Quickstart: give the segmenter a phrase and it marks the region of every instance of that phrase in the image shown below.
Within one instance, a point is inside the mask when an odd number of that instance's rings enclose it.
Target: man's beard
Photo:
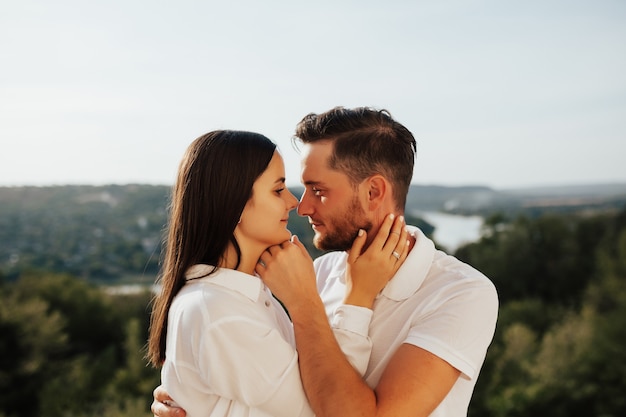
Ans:
[[[327,234],[323,235],[316,234],[313,242],[316,248],[327,251],[345,251],[351,248],[354,240],[357,236],[360,229],[367,231],[372,229],[372,223],[366,219],[365,213],[359,202],[357,197],[355,196],[347,210],[344,213],[342,217],[325,221],[324,224]],[[332,226],[332,231],[329,231],[329,225]]]

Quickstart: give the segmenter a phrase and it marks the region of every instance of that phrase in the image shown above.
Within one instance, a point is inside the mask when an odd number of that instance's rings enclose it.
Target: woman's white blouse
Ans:
[[[189,270],[186,284],[175,297],[168,316],[166,359],[161,373],[162,383],[176,403],[185,409],[188,417],[211,416],[286,416],[312,416],[300,379],[293,329],[287,314],[258,277],[227,269],[219,269],[214,273],[205,277],[214,267],[206,265],[196,265]],[[338,308],[332,323],[336,338],[351,363],[361,374],[365,373],[371,350],[371,343],[367,334],[372,313],[369,309],[344,305]]]

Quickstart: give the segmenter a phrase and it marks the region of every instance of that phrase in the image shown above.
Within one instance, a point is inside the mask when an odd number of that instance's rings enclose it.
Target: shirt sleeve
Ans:
[[[206,329],[200,343],[198,355],[198,367],[206,384],[215,394],[241,402],[276,417],[313,416],[313,412],[308,404],[300,378],[297,353],[291,345],[286,342],[278,330],[258,321],[239,317],[235,319],[223,319]]]
[[[456,296],[450,297],[438,308],[436,314],[429,314],[414,321],[405,342],[422,348],[445,360],[461,372],[466,379],[474,379],[477,375],[495,330],[498,306],[497,294],[492,284],[488,282],[481,286],[475,286],[464,291],[459,291]]]
[[[350,363],[362,377],[367,369],[372,348],[372,342],[368,335],[369,325],[373,315],[373,311],[363,307],[343,304],[336,309],[331,319],[331,325],[336,339],[342,351]]]

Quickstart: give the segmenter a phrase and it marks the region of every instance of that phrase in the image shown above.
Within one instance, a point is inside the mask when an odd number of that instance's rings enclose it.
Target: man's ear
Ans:
[[[367,196],[367,201],[368,207],[370,211],[375,211],[380,208],[383,204],[386,198],[388,198],[391,192],[391,188],[389,182],[382,176],[377,174],[372,176],[365,180],[365,184],[367,188],[368,195]]]

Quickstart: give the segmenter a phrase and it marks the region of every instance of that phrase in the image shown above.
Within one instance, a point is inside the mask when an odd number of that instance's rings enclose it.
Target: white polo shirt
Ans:
[[[409,231],[416,241],[404,264],[375,300],[369,333],[373,346],[368,366],[364,377],[370,387],[375,388],[390,359],[401,344],[408,343],[422,348],[445,360],[462,373],[450,392],[431,416],[459,417],[467,415],[467,410],[478,375],[494,333],[497,316],[498,304],[496,289],[490,280],[477,270],[453,257],[435,249],[434,243],[417,228],[409,226]],[[345,294],[344,274],[347,258],[346,252],[333,252],[315,259],[315,266],[319,293],[325,304],[327,315],[331,321]]]
[[[209,416],[257,417],[273,416],[277,417],[312,416],[300,379],[293,329],[288,316],[259,278],[233,270],[221,269],[205,277],[214,267],[206,265],[196,265],[188,271],[186,284],[176,296],[169,311],[166,348],[166,359],[161,374],[162,384],[179,406],[185,409],[188,417]],[[367,366],[372,345],[367,333],[372,314],[372,310],[351,306],[341,306],[333,319],[335,336],[354,367],[362,374]]]

